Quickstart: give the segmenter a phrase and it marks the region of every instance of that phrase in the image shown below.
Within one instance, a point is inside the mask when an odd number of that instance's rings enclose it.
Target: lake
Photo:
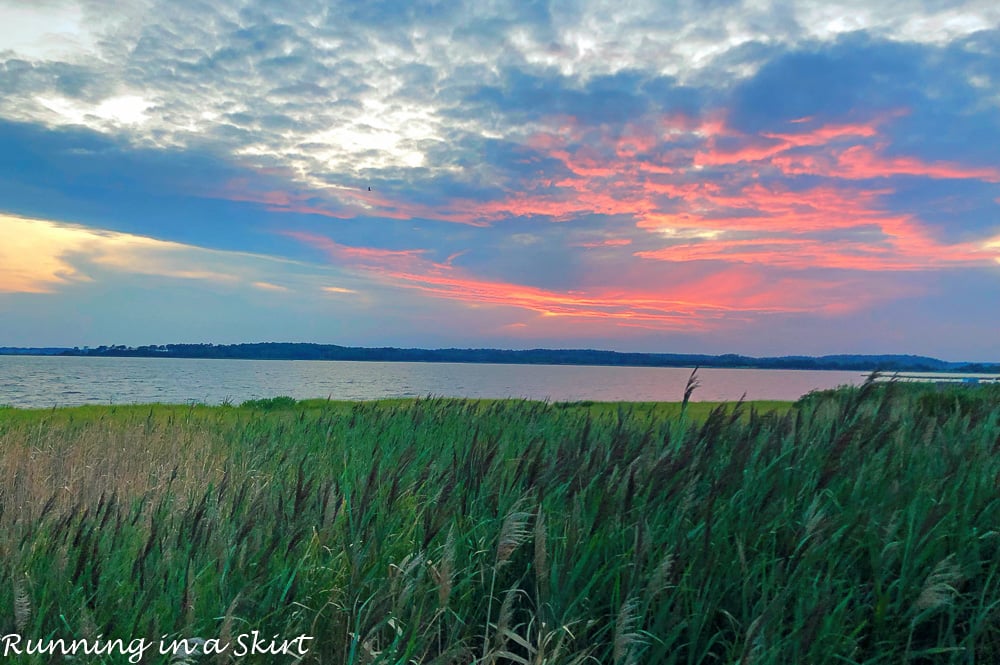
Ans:
[[[328,398],[339,400],[365,400],[395,397],[449,396],[479,398],[524,398],[555,401],[681,401],[691,369],[590,366],[326,361],[238,360],[0,356],[0,404],[29,408],[91,404],[176,403],[238,403],[250,399],[287,395],[297,399]],[[862,372],[737,369],[700,369],[700,385],[692,399],[702,401],[737,400],[745,393],[749,400],[793,400],[812,390],[862,383],[866,376]]]

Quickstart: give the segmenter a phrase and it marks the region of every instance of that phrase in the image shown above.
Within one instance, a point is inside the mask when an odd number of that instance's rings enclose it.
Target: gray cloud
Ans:
[[[681,2],[665,12],[659,3],[607,3],[509,2],[490,5],[456,2],[295,2],[210,3],[199,0],[151,0],[132,4],[123,12],[104,0],[84,2],[84,23],[96,37],[99,53],[83,53],[73,62],[34,62],[10,56],[0,67],[0,88],[12,94],[0,103],[0,113],[8,118],[56,123],[85,121],[106,131],[125,131],[137,141],[176,147],[209,140],[250,166],[272,167],[279,162],[302,177],[301,186],[345,183],[380,172],[392,179],[404,168],[433,176],[478,155],[454,156],[455,145],[475,149],[475,136],[521,141],[528,124],[554,114],[574,115],[589,123],[623,123],[655,110],[694,113],[719,99],[719,91],[751,76],[804,37],[831,39],[854,26],[877,34],[909,34],[918,18],[949,14],[951,4],[925,4],[918,10],[856,2],[778,4],[761,8],[750,2]],[[145,100],[144,121],[127,123],[94,111],[103,101],[129,95]],[[986,24],[997,15],[989,4],[974,2],[965,4],[966,16]],[[62,105],[79,109],[73,118],[38,101],[49,97],[68,100]],[[997,86],[980,59],[965,65],[989,86]],[[987,38],[966,35],[966,49],[990,48]],[[829,86],[802,93],[836,95],[840,88]]]
[[[454,201],[494,201],[514,193],[553,194],[552,184],[573,175],[568,165],[529,141],[538,132],[552,132],[569,117],[577,126],[561,147],[607,162],[627,128],[654,134],[661,115],[699,116],[726,111],[728,124],[747,133],[785,127],[790,120],[812,115],[841,121],[861,112],[893,111],[901,102],[923,109],[891,124],[893,147],[906,154],[953,158],[956,146],[984,163],[999,131],[995,111],[998,93],[996,32],[976,31],[999,16],[989,3],[967,2],[956,19],[936,29],[933,20],[956,15],[952,3],[822,3],[680,2],[667,11],[654,2],[523,3],[395,2],[203,2],[199,0],[147,0],[119,10],[111,2],[85,1],[83,23],[99,48],[59,62],[9,55],[0,65],[0,116],[55,126],[82,123],[138,147],[177,150],[192,148],[269,175],[270,181],[318,211],[339,211],[344,193],[371,184],[397,202],[445,210]],[[638,157],[673,167],[690,168],[697,137],[689,133],[639,149]],[[696,175],[737,191],[745,182],[735,168]],[[668,213],[681,203],[662,195],[653,201]],[[629,192],[636,182],[618,178],[613,196]],[[677,174],[671,182],[688,183],[694,175]],[[744,139],[719,137],[720,148]]]

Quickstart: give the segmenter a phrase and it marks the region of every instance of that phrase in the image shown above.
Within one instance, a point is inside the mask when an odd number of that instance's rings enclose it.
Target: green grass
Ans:
[[[232,657],[238,635],[314,636],[304,663],[755,663],[1000,663],[1000,392],[991,387],[938,390],[927,386],[888,384],[818,393],[795,404],[621,404],[432,399],[358,403],[277,399],[224,407],[146,405],[29,411],[0,409],[0,578],[0,636],[15,633],[28,638],[220,638],[232,644],[227,656],[204,656],[196,662],[294,662],[291,656]],[[50,663],[46,656],[22,656],[11,662]],[[118,655],[91,662],[128,662]]]

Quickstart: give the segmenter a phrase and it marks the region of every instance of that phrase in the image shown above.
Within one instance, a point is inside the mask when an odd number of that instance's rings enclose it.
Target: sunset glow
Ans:
[[[44,12],[0,2],[0,169],[0,309],[9,345],[263,340],[312,341],[372,346],[596,346],[624,350],[765,354],[894,352],[993,359],[1000,293],[1000,113],[1000,14],[981,3],[875,8],[852,2],[800,2],[765,10],[748,3],[679,7],[673,16],[641,2],[612,20],[592,2],[535,13],[516,3],[484,9],[470,3],[395,12],[349,3],[336,9],[258,2],[236,6],[154,1],[114,16],[85,1],[59,0]],[[163,322],[143,323],[150,292],[158,295]],[[97,316],[88,304],[134,317]]]

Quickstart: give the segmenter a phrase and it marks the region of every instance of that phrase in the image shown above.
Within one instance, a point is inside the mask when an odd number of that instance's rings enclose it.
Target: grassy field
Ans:
[[[0,637],[40,640],[218,640],[229,649],[188,659],[208,663],[669,663],[688,664],[999,663],[1000,648],[1000,390],[886,384],[812,395],[796,404],[552,404],[518,401],[409,400],[354,403],[276,399],[236,407],[118,406],[38,411],[0,410]],[[129,655],[77,656],[64,662],[129,663]],[[14,663],[63,662],[57,657],[7,654]],[[155,646],[143,654],[142,662],[170,662]]]

